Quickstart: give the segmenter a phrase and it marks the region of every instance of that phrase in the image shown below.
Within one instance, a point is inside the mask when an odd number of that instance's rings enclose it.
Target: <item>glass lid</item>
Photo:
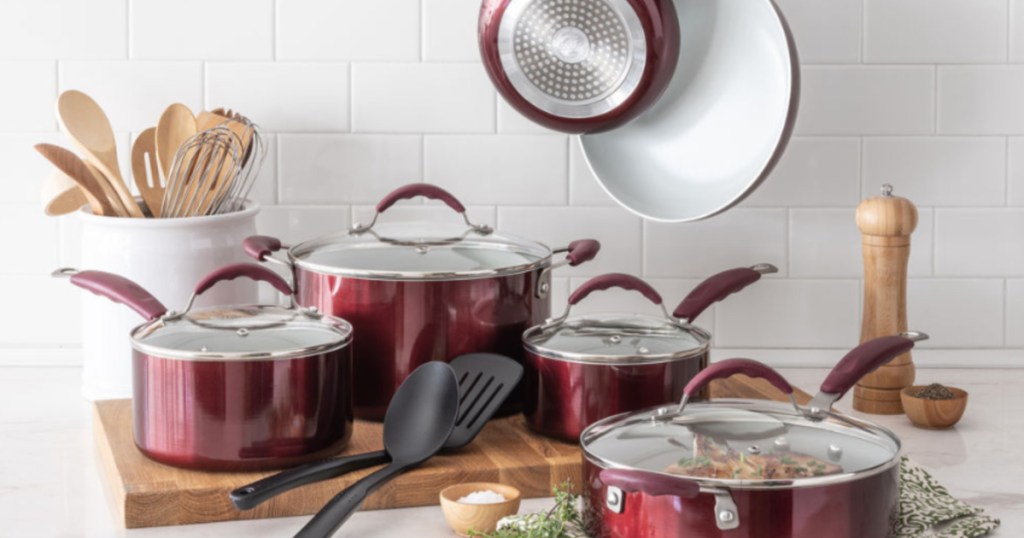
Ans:
[[[479,277],[524,272],[546,261],[551,254],[551,250],[541,243],[506,234],[500,234],[482,226],[417,222],[381,224],[332,235],[298,245],[291,250],[292,257],[301,265],[326,273],[383,278],[433,279],[438,278]]]
[[[743,486],[780,484],[811,485],[826,481],[838,480],[884,468],[895,460],[899,450],[899,441],[882,429],[831,412],[820,420],[810,420],[786,403],[717,400],[711,402],[689,404],[682,415],[675,415],[676,407],[666,407],[633,416],[620,422],[596,425],[583,439],[586,453],[609,466],[631,468]]]
[[[250,360],[295,358],[331,351],[342,347],[350,341],[352,332],[350,325],[341,319],[323,315],[311,309],[297,309],[268,305],[255,306],[219,307],[192,310],[182,315],[169,315],[143,325],[134,331],[132,341],[134,348],[153,356],[196,360]]]
[[[558,322],[532,328],[524,336],[524,344],[530,351],[547,357],[580,362],[609,363],[631,363],[668,361],[702,354],[707,349],[709,336],[704,330],[671,319],[639,315],[619,314],[595,314],[568,318]]]

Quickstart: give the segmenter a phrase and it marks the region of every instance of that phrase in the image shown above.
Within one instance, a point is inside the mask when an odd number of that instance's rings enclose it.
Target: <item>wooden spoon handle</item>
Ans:
[[[36,144],[35,149],[69,177],[76,181],[85,192],[90,193],[100,207],[100,214],[107,215],[115,215],[119,214],[109,202],[101,187],[99,182],[86,165],[78,156],[66,149],[52,144]]]

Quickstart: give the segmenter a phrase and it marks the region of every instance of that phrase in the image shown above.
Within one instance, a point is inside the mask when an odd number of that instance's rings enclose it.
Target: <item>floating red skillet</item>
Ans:
[[[481,8],[478,37],[484,64],[496,88],[514,108],[534,122],[555,130],[571,133],[601,132],[629,122],[657,100],[671,80],[679,55],[679,24],[672,0],[484,0]]]

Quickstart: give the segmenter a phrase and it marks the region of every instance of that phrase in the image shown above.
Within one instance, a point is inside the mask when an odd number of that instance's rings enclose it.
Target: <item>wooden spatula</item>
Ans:
[[[103,192],[98,180],[78,156],[66,149],[55,145],[42,143],[36,145],[35,149],[57,167],[61,171],[77,183],[86,196],[94,213],[105,215],[119,215]]]
[[[72,213],[88,203],[95,214],[100,214],[101,208],[98,204],[94,204],[92,199],[87,198],[85,193],[74,180],[58,169],[54,169],[43,181],[41,192],[41,200],[46,216],[57,216]]]
[[[117,161],[116,145],[113,132],[107,116],[95,101],[81,91],[69,90],[60,95],[57,102],[57,115],[61,128],[71,139],[72,143],[101,174],[100,180],[108,182],[113,188],[121,203],[132,217],[144,217],[143,213],[128,189],[121,175]]]
[[[165,188],[165,176],[160,169],[155,142],[156,128],[148,128],[138,135],[133,145],[131,159],[133,179],[140,194],[153,217],[160,217]]]
[[[174,158],[178,150],[186,140],[197,132],[196,119],[188,107],[178,102],[169,106],[162,114],[156,127],[155,142],[159,167],[165,177],[169,177]]]

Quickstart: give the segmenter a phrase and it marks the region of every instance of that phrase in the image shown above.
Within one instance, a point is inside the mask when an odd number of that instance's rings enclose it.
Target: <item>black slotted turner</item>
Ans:
[[[474,439],[517,385],[523,374],[523,366],[508,357],[492,353],[469,353],[455,358],[449,364],[455,373],[459,386],[459,411],[455,426],[444,446],[445,451],[463,448]],[[249,510],[274,497],[295,488],[340,476],[357,470],[390,462],[387,452],[383,451],[359,454],[304,465],[283,471],[234,490],[229,494],[233,503],[238,510]]]

